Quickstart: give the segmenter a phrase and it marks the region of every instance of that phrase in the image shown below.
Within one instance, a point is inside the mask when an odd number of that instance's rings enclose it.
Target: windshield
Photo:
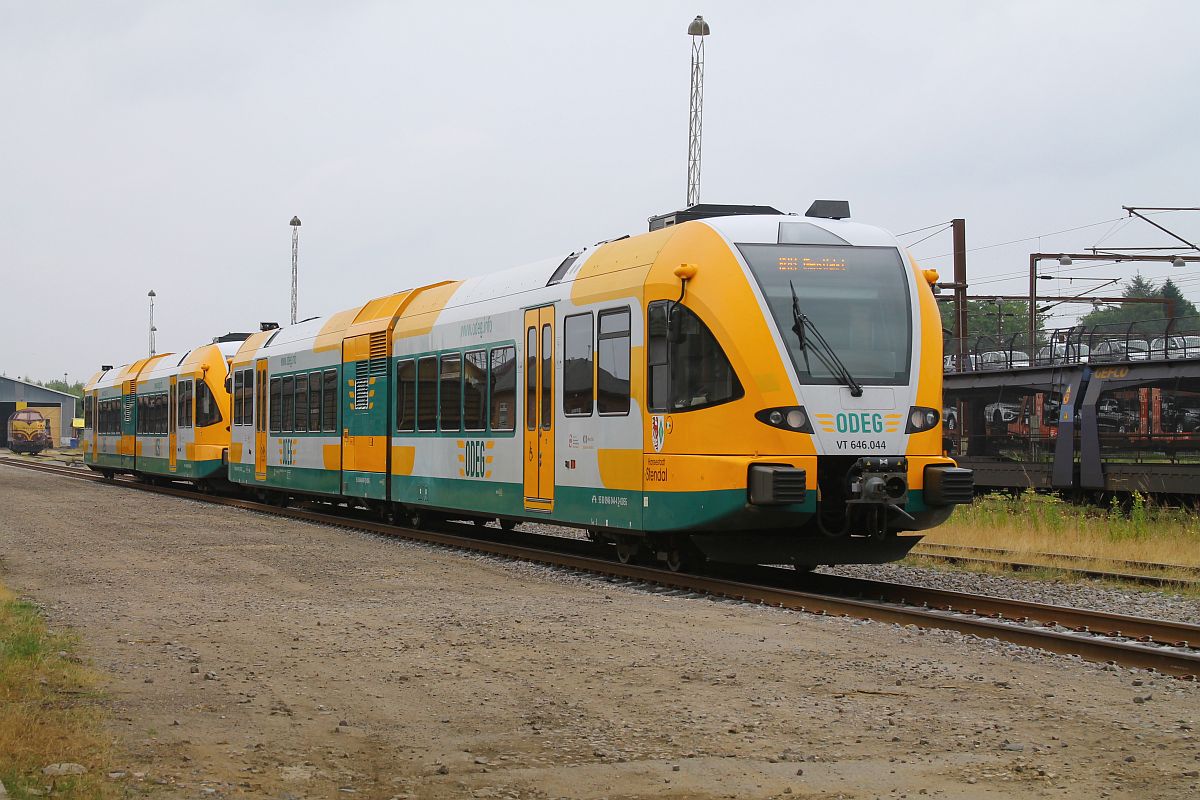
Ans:
[[[802,383],[830,384],[842,382],[817,358],[801,349],[793,331],[792,290],[794,286],[801,312],[815,325],[855,379],[862,384],[902,384],[908,381],[911,344],[911,315],[907,274],[897,248],[808,245],[741,244],[737,245],[757,279]]]

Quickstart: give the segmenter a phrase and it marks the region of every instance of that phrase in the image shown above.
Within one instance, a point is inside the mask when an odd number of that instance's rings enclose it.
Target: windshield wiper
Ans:
[[[861,397],[864,389],[853,377],[832,347],[823,336],[809,317],[801,311],[794,285],[789,279],[792,297],[793,331],[799,340],[799,346],[805,357],[806,372],[812,373],[808,358],[808,342],[810,333],[815,354],[828,371],[842,380],[850,389],[850,394],[854,397]]]

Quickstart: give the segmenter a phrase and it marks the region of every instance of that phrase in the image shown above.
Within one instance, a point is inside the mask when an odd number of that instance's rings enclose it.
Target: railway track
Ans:
[[[156,486],[125,477],[108,482],[136,489],[324,524],[592,573],[607,578],[826,615],[836,615],[959,632],[1075,656],[1088,660],[1148,669],[1194,681],[1200,673],[1200,625],[1147,619],[899,584],[826,575],[797,575],[794,571],[768,567],[739,571],[736,575],[675,573],[647,565],[621,564],[603,556],[603,548],[584,541],[535,534],[507,534],[499,530],[468,525],[446,525],[444,530],[412,529],[373,520],[351,510],[339,509],[342,513],[296,507],[281,507],[237,498],[205,494],[175,486]],[[12,458],[0,458],[0,463],[77,479],[106,483],[106,478],[80,469]]]
[[[1046,553],[1024,554],[1038,560],[1018,560],[1019,553],[1005,549],[928,543],[921,543],[909,553],[912,556],[967,566],[982,566],[999,567],[1013,571],[1050,570],[1088,579],[1107,580],[1151,586],[1200,589],[1200,569],[1193,566],[1122,560],[1110,560],[1067,554]],[[1070,565],[1098,562],[1111,564],[1114,569],[1110,570]],[[1140,570],[1140,572],[1130,572],[1125,570]]]

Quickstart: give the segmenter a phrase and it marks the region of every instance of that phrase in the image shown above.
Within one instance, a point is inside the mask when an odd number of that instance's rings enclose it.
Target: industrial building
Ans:
[[[14,411],[24,408],[32,408],[40,411],[51,420],[55,447],[61,447],[63,442],[70,443],[73,436],[72,422],[78,415],[78,399],[73,395],[13,378],[0,376],[0,447],[8,447],[6,426],[3,424]]]

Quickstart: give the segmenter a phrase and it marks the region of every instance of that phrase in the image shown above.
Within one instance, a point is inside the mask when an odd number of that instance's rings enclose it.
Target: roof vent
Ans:
[[[105,372],[109,371],[113,369],[113,365],[102,365],[101,368],[101,372]]]
[[[260,331],[266,331],[278,329],[281,326],[276,322],[260,322]]]
[[[228,342],[239,342],[247,340],[251,334],[247,333],[239,333],[231,332],[224,335],[213,338],[212,342],[216,344]]]
[[[845,219],[850,217],[850,209],[848,201],[835,200],[815,200],[806,213],[805,216],[809,217],[831,219]]]
[[[655,216],[649,218],[649,230],[653,231],[694,220],[716,217],[742,215],[782,215],[780,211],[770,206],[748,205],[696,204],[686,209]]]

